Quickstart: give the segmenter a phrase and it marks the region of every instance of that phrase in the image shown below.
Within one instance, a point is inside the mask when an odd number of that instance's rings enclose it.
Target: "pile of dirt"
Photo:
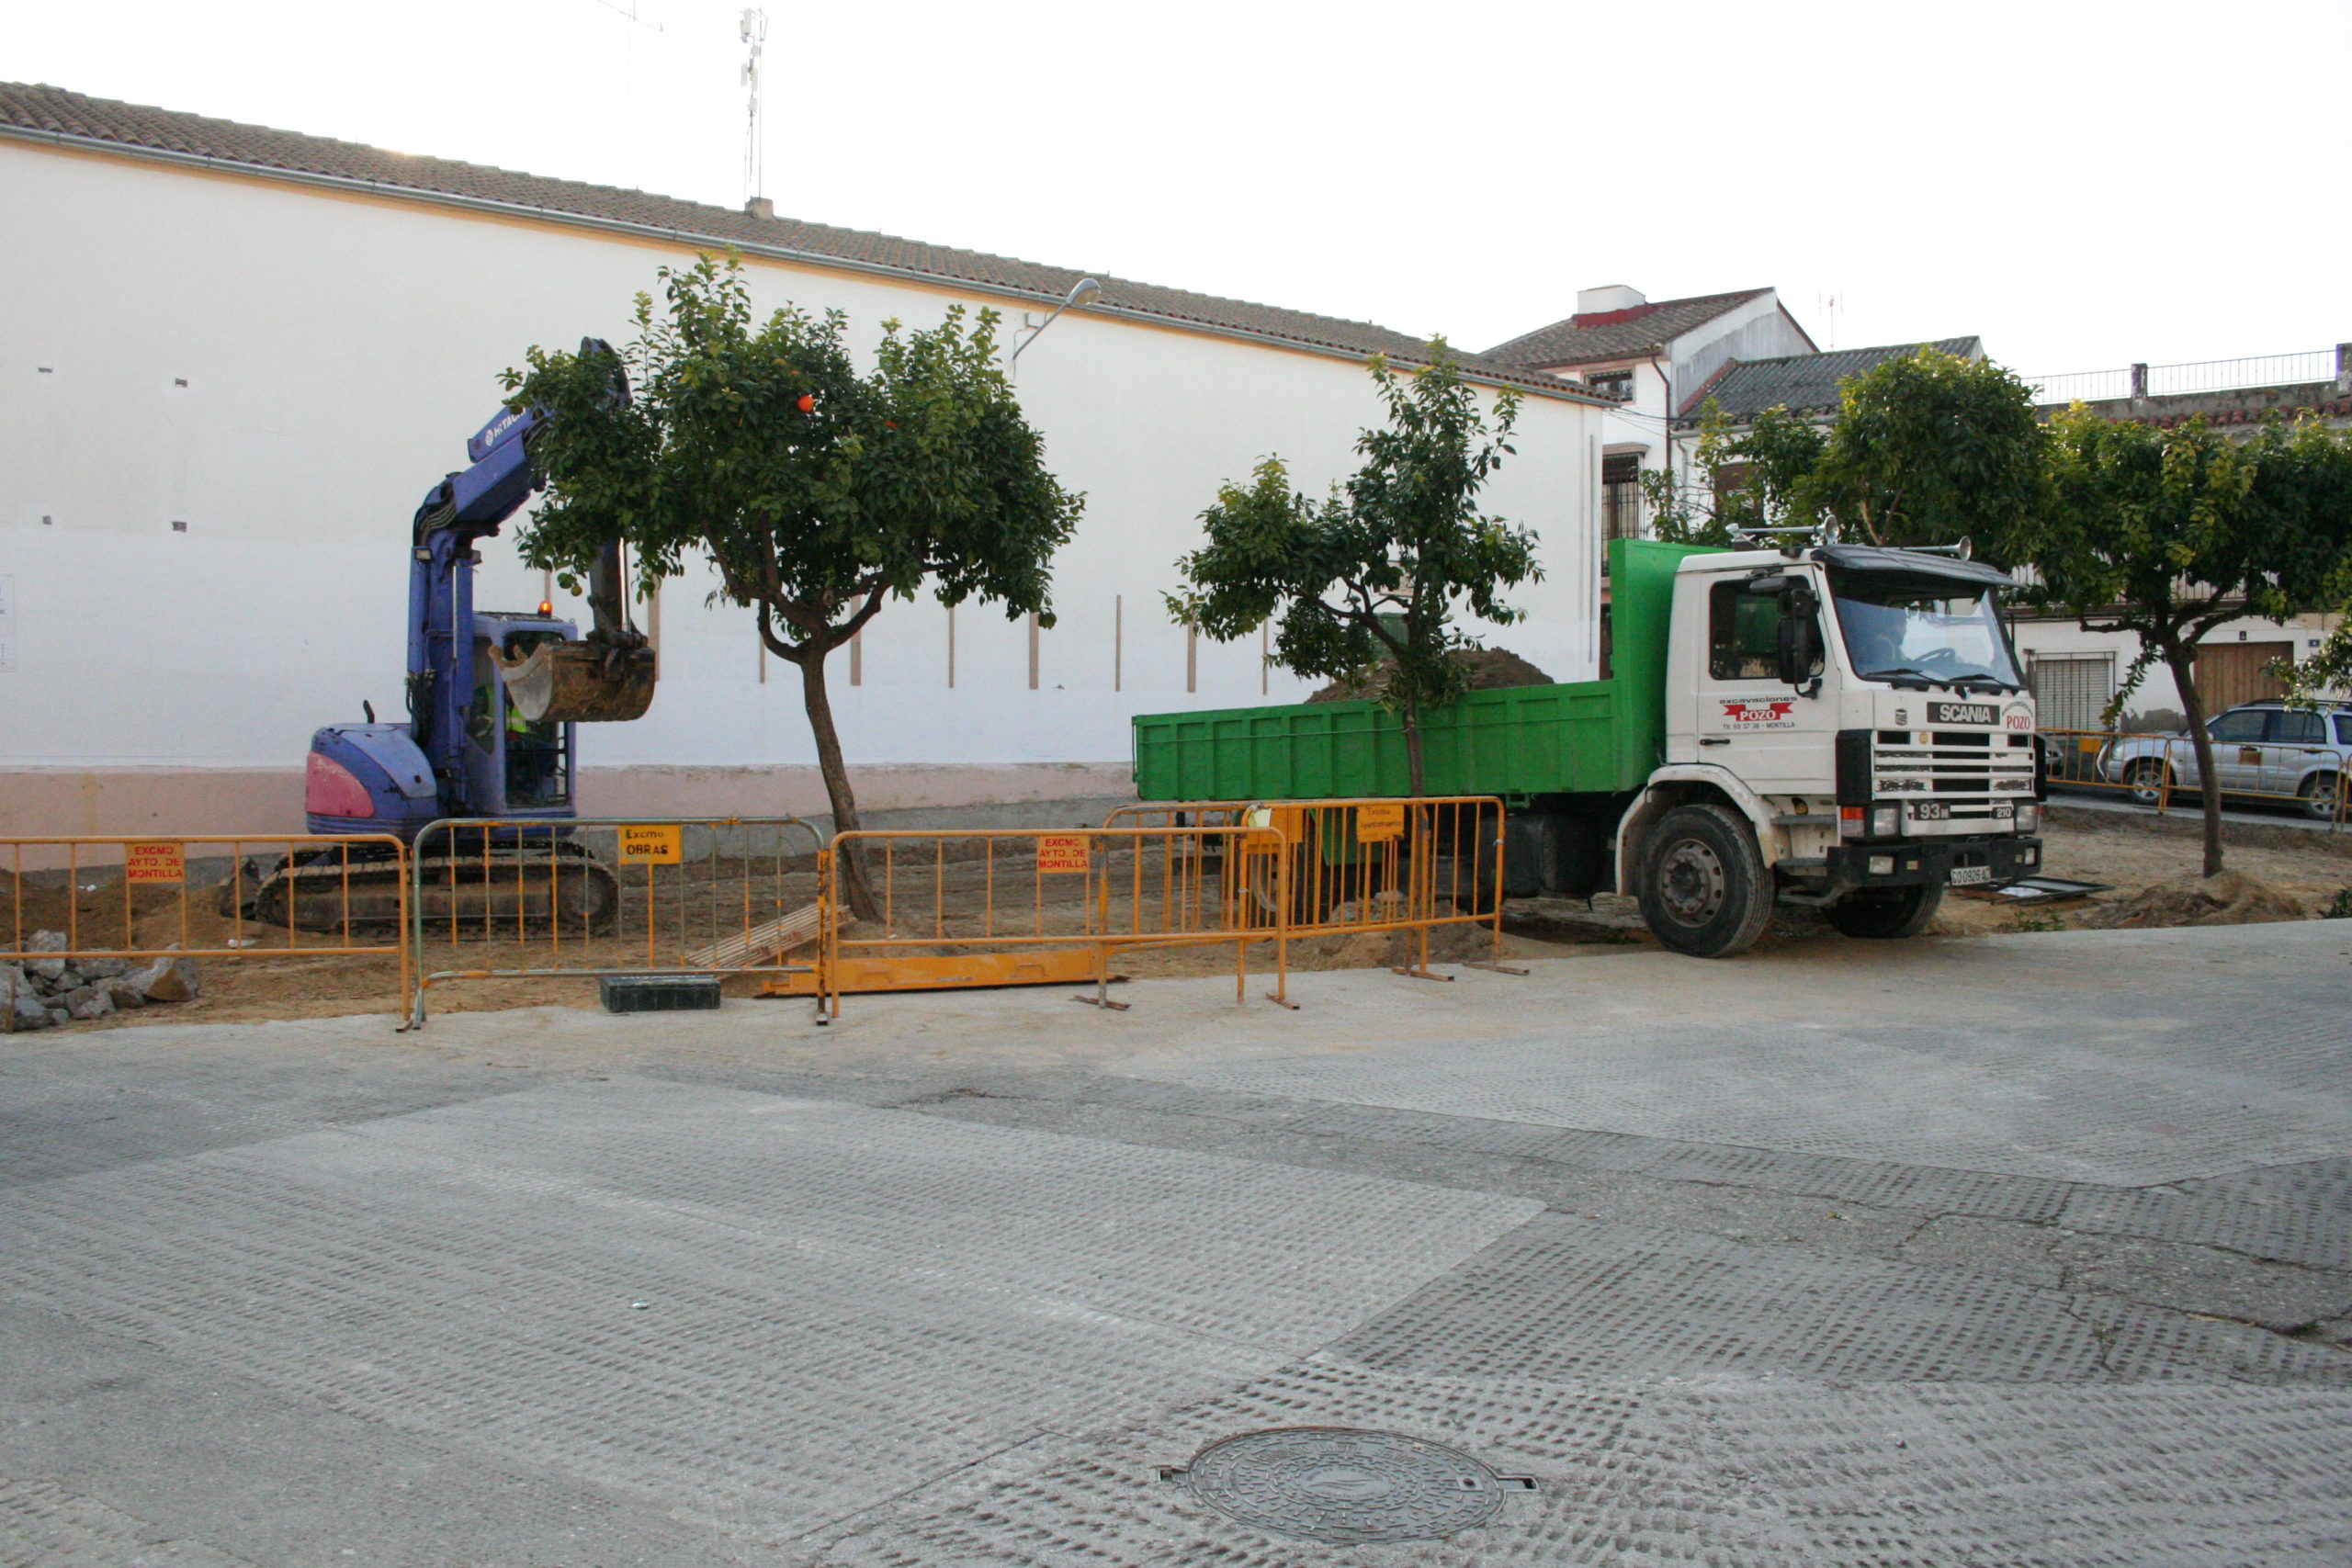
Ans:
[[[1495,649],[1457,649],[1448,657],[1470,673],[1469,690],[1485,690],[1555,683],[1552,677],[1509,650]],[[1385,689],[1394,661],[1384,661],[1364,679],[1336,681],[1307,697],[1308,703],[1376,699]]]
[[[2301,920],[2309,917],[2301,901],[2278,887],[2240,872],[2226,869],[2212,877],[2182,876],[2151,886],[2131,897],[2101,908],[2082,923],[2100,929],[2135,929],[2225,925]]]

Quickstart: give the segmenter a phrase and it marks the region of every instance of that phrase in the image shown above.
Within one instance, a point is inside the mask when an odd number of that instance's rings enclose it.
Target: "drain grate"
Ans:
[[[1338,1544],[1440,1538],[1484,1524],[1497,1512],[1506,1491],[1533,1489],[1532,1478],[1500,1475],[1478,1461],[1441,1444],[1393,1432],[1330,1427],[1275,1428],[1229,1437],[1205,1447],[1183,1468],[1162,1468],[1162,1479],[1182,1479],[1199,1501],[1239,1522],[1274,1533]]]

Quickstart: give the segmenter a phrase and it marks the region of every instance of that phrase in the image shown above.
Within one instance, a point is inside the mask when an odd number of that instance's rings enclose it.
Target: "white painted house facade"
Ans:
[[[399,717],[410,515],[499,402],[498,373],[533,346],[628,337],[631,298],[698,252],[732,243],[744,254],[754,306],[843,310],[864,350],[887,317],[928,324],[957,301],[1035,323],[1085,274],[622,191],[398,154],[40,88],[0,86],[0,202],[14,238],[0,249],[0,829],[21,832],[281,831],[300,827],[301,765],[313,728],[376,711]],[[1367,325],[1102,276],[1102,299],[1064,315],[1021,356],[1018,392],[1062,482],[1088,497],[1078,536],[1056,560],[1056,626],[1039,631],[984,606],[893,604],[831,666],[834,709],[869,810],[1069,800],[1128,793],[1133,713],[1296,699],[1303,684],[1265,666],[1259,639],[1218,646],[1171,624],[1162,599],[1218,485],[1279,452],[1311,494],[1352,470],[1357,433],[1381,417],[1365,357],[1413,355],[1413,340]],[[581,804],[585,814],[821,810],[796,671],[762,656],[747,609],[707,603],[711,581],[692,573],[636,613],[657,635],[663,676],[651,713],[634,724],[582,727]],[[1514,595],[1532,615],[1509,645],[1560,680],[1598,673],[1599,477],[1609,404],[1575,386],[1472,355],[1473,379],[1525,392],[1517,451],[1483,498],[1492,511],[1538,532],[1544,579]],[[548,592],[503,537],[485,546],[478,604],[529,610]]]
[[[1575,314],[1487,350],[1488,359],[1582,385],[1611,400],[1612,406],[1603,423],[1603,537],[1643,536],[1640,476],[1643,470],[1688,468],[1675,450],[1674,423],[1694,396],[1734,361],[1816,353],[1815,346],[1770,287],[1654,302],[1624,284],[1579,290]]]

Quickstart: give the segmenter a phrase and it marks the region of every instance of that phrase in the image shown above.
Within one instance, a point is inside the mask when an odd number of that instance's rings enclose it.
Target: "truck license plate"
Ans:
[[[1993,877],[1990,866],[1956,866],[1951,870],[1951,882],[1954,885],[1968,885],[1989,883]]]

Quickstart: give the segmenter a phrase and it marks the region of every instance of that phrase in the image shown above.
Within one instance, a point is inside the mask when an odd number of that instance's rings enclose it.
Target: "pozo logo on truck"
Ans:
[[[1792,715],[1794,700],[1756,701],[1719,699],[1723,703],[1724,722],[1744,728],[1781,728],[1796,727]]]

